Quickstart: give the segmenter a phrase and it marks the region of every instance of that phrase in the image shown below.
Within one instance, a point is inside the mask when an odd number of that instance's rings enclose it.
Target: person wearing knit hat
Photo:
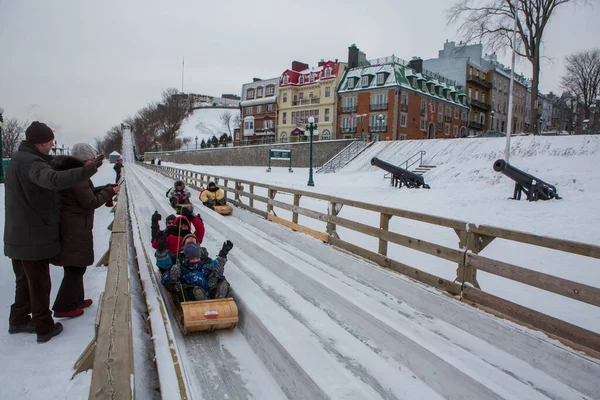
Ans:
[[[121,170],[124,168],[123,163],[123,159],[121,158],[119,158],[115,164],[113,168],[114,169],[116,174],[116,178],[115,183],[118,185],[121,177]]]
[[[85,143],[76,143],[71,150],[71,156],[79,160],[79,161],[84,162],[88,160],[92,160],[96,158],[96,153],[94,149],[89,144]]]
[[[60,318],[66,317],[71,318],[84,314],[84,309],[92,304],[92,299],[85,299],[84,278],[87,267],[94,263],[94,249],[93,226],[95,209],[111,202],[114,195],[119,193],[120,187],[110,184],[96,187],[90,179],[67,189],[59,191],[60,240],[61,244],[60,253],[49,260],[52,264],[63,267],[64,275],[53,305],[54,316]],[[61,155],[54,157],[51,163],[55,170],[62,171],[69,171],[94,162],[96,153],[90,145],[85,143],[77,143],[72,146],[72,156]]]
[[[25,131],[25,138],[14,153],[5,175],[5,219],[4,252],[7,257],[11,258],[16,279],[14,303],[10,308],[9,323],[9,333],[37,333],[37,341],[43,344],[62,332],[62,324],[54,322],[50,308],[51,281],[48,261],[59,254],[61,250],[59,215],[56,192],[87,182],[97,171],[102,162],[102,156],[87,164],[68,170],[57,171],[49,164],[53,157],[49,155],[53,146],[54,134],[50,126],[35,120]]]

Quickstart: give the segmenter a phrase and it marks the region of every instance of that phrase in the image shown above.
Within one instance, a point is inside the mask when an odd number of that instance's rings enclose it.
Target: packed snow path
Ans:
[[[204,219],[206,234],[203,244],[214,256],[227,238],[235,242],[225,269],[240,311],[240,324],[235,330],[181,335],[175,321],[171,320],[192,398],[257,398],[412,399],[416,398],[481,399],[600,399],[600,364],[534,332],[491,316],[362,259],[343,253],[310,237],[289,230],[246,211],[235,209],[233,216],[223,217],[203,207],[198,199],[198,192],[192,190],[194,208]],[[128,188],[148,254],[154,254],[150,244],[150,218],[155,209],[165,217],[173,212],[164,194],[173,181],[128,162]]]

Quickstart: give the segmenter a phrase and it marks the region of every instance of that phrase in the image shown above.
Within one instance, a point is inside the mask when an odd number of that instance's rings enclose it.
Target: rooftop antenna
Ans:
[[[182,59],[182,85],[181,92],[184,93],[184,56]]]

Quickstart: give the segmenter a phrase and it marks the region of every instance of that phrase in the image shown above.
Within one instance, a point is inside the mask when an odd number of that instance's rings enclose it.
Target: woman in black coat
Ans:
[[[95,209],[110,201],[120,188],[116,185],[94,186],[90,179],[75,186],[58,192],[58,199],[60,215],[60,232],[61,250],[59,255],[50,260],[52,264],[64,267],[64,276],[53,306],[54,317],[75,317],[83,314],[83,308],[88,307],[92,304],[92,299],[84,299],[84,293],[83,276],[87,267],[94,263],[93,238],[93,226]],[[80,143],[74,145],[72,149],[72,156],[56,156],[52,162],[54,169],[62,171],[80,167],[87,164],[96,157],[95,152],[92,147],[86,144]]]

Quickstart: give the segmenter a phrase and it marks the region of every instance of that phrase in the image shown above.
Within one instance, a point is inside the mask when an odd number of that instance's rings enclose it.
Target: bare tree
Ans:
[[[9,118],[5,121],[5,125],[1,128],[2,132],[1,138],[2,142],[2,151],[1,158],[10,158],[17,149],[19,144],[23,138],[23,135],[28,124],[28,121],[21,121],[16,118]]]
[[[122,152],[123,134],[121,128],[117,124],[108,130],[103,141],[103,153],[107,158],[111,151]]]
[[[231,126],[232,122],[232,115],[230,111],[226,111],[221,114],[219,118],[223,125],[228,131],[230,135],[232,131]]]
[[[233,119],[233,124],[232,124],[234,129],[237,129],[241,127],[242,122],[241,117],[241,113],[237,113]]]
[[[97,154],[104,154],[104,140],[100,138],[95,138],[94,141],[94,147],[96,151]]]
[[[448,23],[459,23],[459,33],[465,36],[467,42],[478,40],[485,41],[493,51],[508,47],[513,47],[518,55],[527,59],[532,65],[532,81],[530,127],[533,132],[538,132],[539,111],[538,106],[538,97],[540,66],[540,50],[543,37],[546,28],[557,7],[564,4],[581,2],[587,0],[458,0],[448,11]],[[517,42],[512,44],[513,22],[516,16],[517,26]]]
[[[566,75],[562,77],[561,84],[564,89],[572,93],[577,98],[581,100],[583,111],[583,119],[590,119],[592,106],[595,106],[596,99],[600,93],[600,49],[597,48],[573,54],[566,57]]]
[[[163,146],[163,150],[173,150],[178,149],[181,145],[181,140],[178,140],[179,130],[183,122],[189,114],[189,108],[174,96],[178,93],[177,89],[170,88],[163,91],[162,98],[162,103],[156,104],[156,113],[158,125],[158,132],[159,140]]]

